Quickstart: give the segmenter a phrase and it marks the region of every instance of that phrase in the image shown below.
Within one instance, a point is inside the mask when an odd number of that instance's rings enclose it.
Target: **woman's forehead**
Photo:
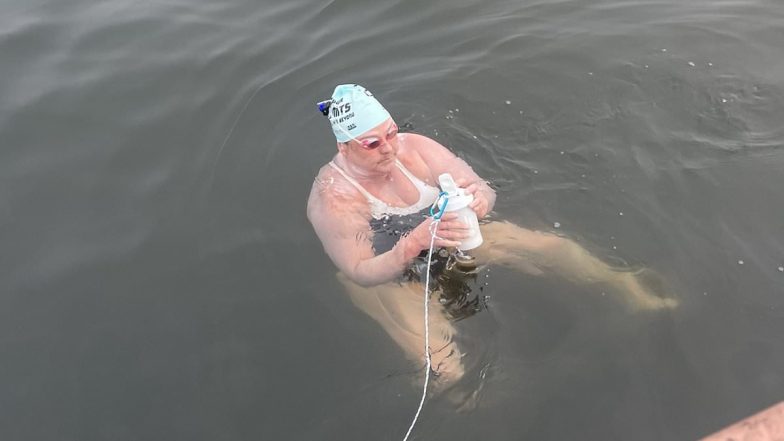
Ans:
[[[358,138],[365,138],[370,136],[385,135],[395,125],[394,121],[391,117],[386,120],[380,124],[369,130],[360,135]]]

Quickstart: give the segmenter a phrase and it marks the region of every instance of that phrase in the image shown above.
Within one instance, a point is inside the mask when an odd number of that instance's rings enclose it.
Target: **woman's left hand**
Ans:
[[[469,208],[473,209],[477,215],[478,218],[480,219],[486,216],[490,209],[490,202],[487,195],[483,190],[482,182],[471,182],[465,178],[458,178],[456,184],[463,189],[466,194],[470,194],[474,197],[473,201],[469,204]]]

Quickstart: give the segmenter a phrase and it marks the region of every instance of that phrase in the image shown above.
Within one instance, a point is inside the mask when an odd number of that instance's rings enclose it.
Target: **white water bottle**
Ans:
[[[473,195],[469,194],[465,194],[463,189],[458,187],[449,173],[444,173],[439,176],[439,184],[442,191],[447,193],[448,201],[444,212],[455,212],[458,216],[458,220],[466,224],[469,228],[469,236],[463,240],[458,248],[463,251],[474,249],[483,243],[483,239],[479,227],[477,215],[468,205],[474,200]]]

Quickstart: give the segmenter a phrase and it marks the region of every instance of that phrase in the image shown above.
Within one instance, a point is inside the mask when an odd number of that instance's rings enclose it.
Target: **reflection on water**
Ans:
[[[314,105],[340,83],[356,81],[372,89],[399,122],[450,147],[498,188],[497,217],[532,230],[556,230],[602,261],[652,269],[681,303],[675,310],[632,312],[611,291],[561,276],[535,277],[536,265],[519,270],[493,265],[457,284],[441,307],[449,312],[442,331],[463,351],[465,391],[482,388],[478,406],[457,416],[449,396],[431,397],[416,431],[423,439],[695,439],[782,399],[784,359],[777,337],[783,333],[784,197],[778,187],[784,168],[784,55],[781,44],[784,12],[776,1],[619,3],[611,0],[517,3],[498,1],[356,4],[352,2],[218,3],[213,2],[41,0],[0,6],[0,140],[0,233],[4,251],[0,268],[0,351],[0,439],[372,439],[401,436],[419,397],[409,360],[375,321],[356,311],[305,218],[303,207],[315,171],[335,153],[329,130]]]

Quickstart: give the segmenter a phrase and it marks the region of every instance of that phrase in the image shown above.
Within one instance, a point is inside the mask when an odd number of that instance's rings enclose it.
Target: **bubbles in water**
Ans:
[[[507,105],[511,105],[511,101],[510,100],[506,100],[505,102]]]
[[[707,292],[703,292],[703,295],[706,296],[709,294]]]
[[[619,212],[619,216],[623,216],[624,215],[623,212]]]
[[[561,224],[558,222],[554,222],[553,226],[555,227],[553,228],[560,228]]]
[[[613,245],[612,248],[613,250],[617,250],[617,246]]]
[[[745,262],[742,260],[738,260],[738,264],[740,265],[744,265]]]
[[[538,170],[533,170],[534,175],[535,174],[538,174]]]
[[[662,48],[661,51],[662,52],[667,52],[667,49],[666,48]]]
[[[589,77],[590,76],[593,76],[593,72],[588,72]]]
[[[779,272],[784,272],[784,266],[779,266],[778,269]]]
[[[566,153],[564,151],[560,151],[560,154],[563,155]]]
[[[714,65],[710,62],[707,63],[709,67],[712,67]]]
[[[727,99],[723,98],[721,99],[722,103],[726,103],[727,101]]]
[[[459,112],[461,110],[459,108],[455,108],[455,112]]]

